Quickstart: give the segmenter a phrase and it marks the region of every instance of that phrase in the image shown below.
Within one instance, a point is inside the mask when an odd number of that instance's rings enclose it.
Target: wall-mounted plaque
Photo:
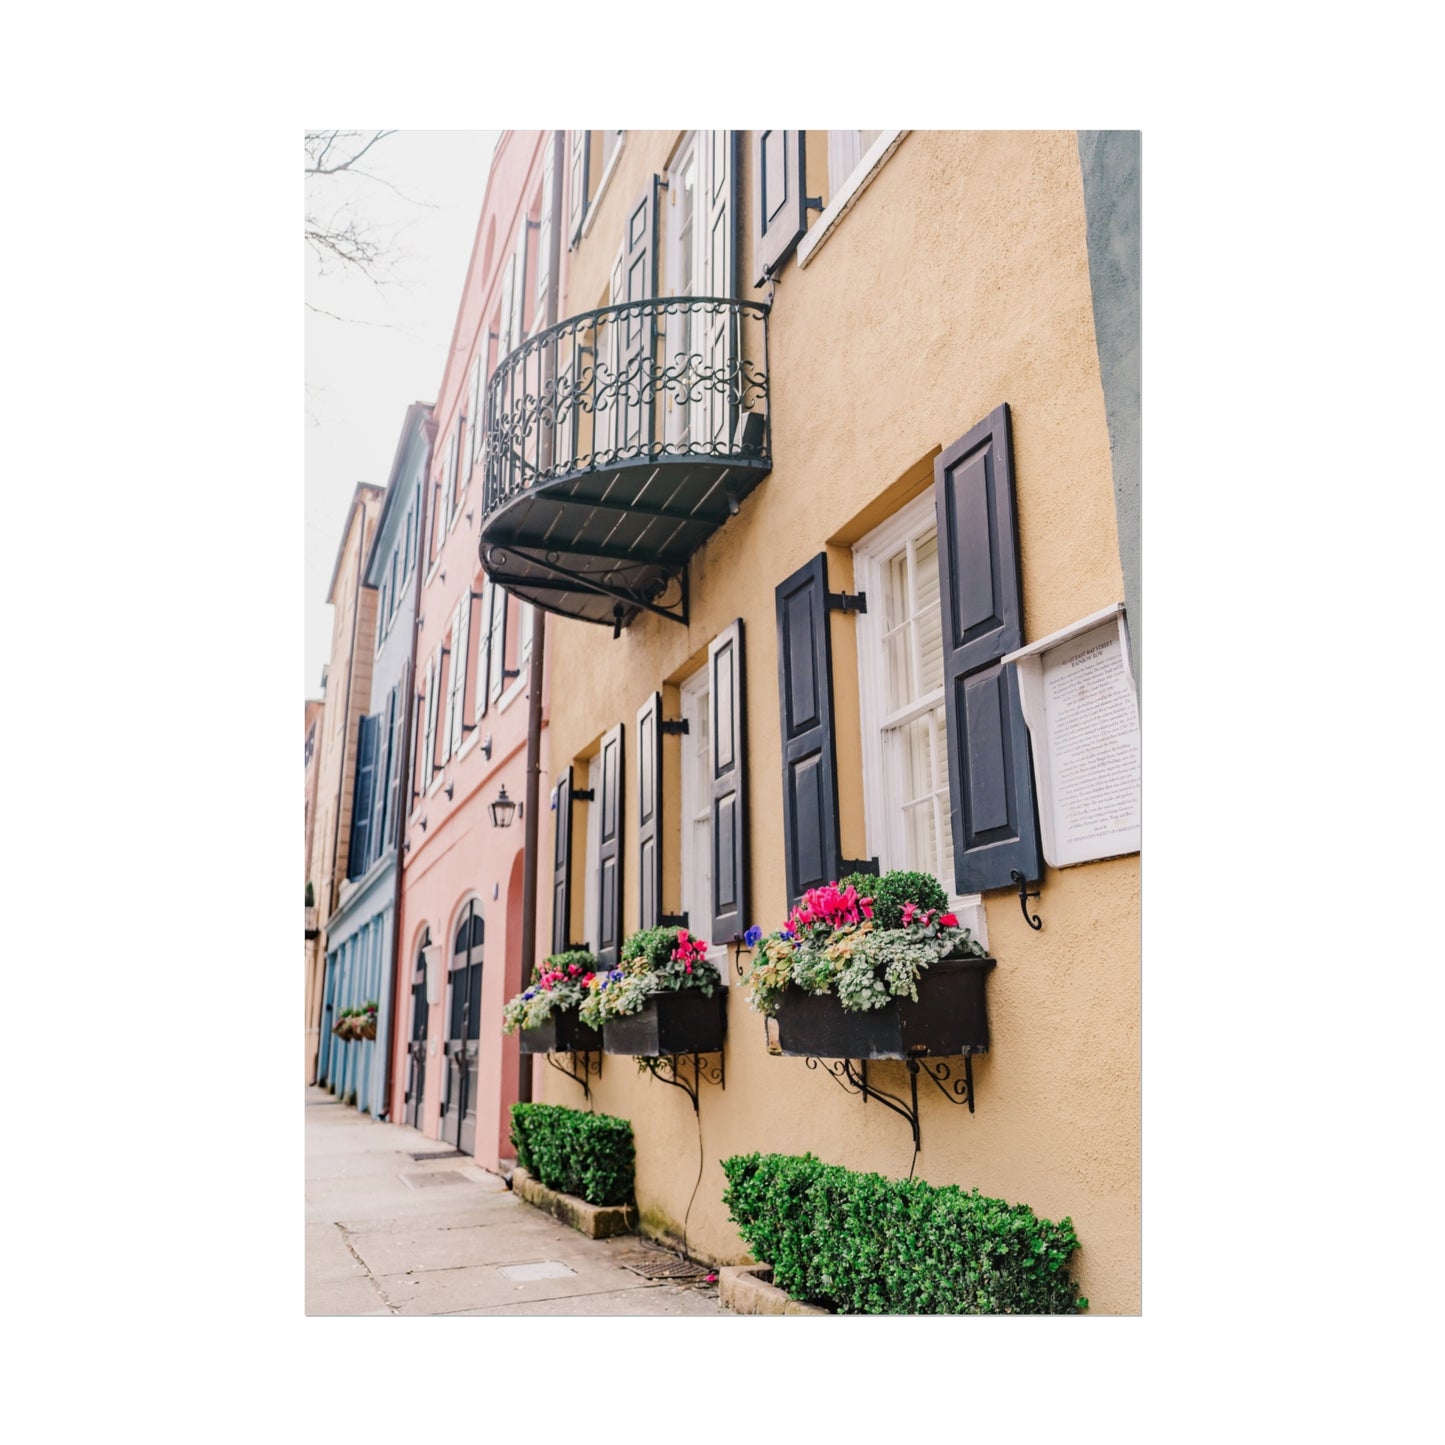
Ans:
[[[1023,714],[1029,730],[1037,790],[1042,849],[1047,863],[1057,868],[1140,850],[1141,778],[1138,709],[1122,603],[1114,605],[1003,658],[1018,670]]]

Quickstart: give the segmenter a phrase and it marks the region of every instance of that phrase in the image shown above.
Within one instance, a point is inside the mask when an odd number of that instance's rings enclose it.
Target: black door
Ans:
[[[411,991],[412,1001],[408,1072],[404,1114],[405,1123],[413,1127],[420,1127],[425,1084],[426,1046],[429,1011],[426,998],[426,970],[423,950],[430,944],[429,932],[423,938],[418,952]]]
[[[442,1122],[442,1137],[467,1154],[475,1154],[477,1091],[484,923],[480,911],[474,902],[467,907],[456,932],[449,976],[449,999],[446,1049],[447,1089]]]

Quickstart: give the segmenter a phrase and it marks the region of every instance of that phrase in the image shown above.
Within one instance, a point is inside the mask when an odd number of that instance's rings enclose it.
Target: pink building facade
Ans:
[[[517,1040],[502,1033],[502,1005],[524,986],[534,960],[523,956],[523,867],[531,658],[541,615],[492,586],[479,560],[477,536],[482,507],[482,412],[488,379],[498,360],[555,317],[561,170],[554,132],[507,132],[497,147],[433,418],[433,458],[426,499],[425,563],[418,603],[409,784],[405,785],[400,947],[396,976],[393,1078],[390,1117],[455,1146],[495,1171],[510,1156],[510,1107],[531,1086],[522,1082]],[[547,778],[545,680],[539,758],[541,777]],[[551,843],[550,818],[539,819],[541,848]],[[536,916],[550,916],[543,886]],[[538,927],[539,952],[549,935]]]

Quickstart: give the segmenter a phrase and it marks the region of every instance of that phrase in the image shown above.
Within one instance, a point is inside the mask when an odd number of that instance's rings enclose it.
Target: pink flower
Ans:
[[[951,913],[942,914],[940,921],[942,925],[949,927],[958,927],[958,922],[957,917]]]
[[[907,901],[904,905],[902,915],[902,923],[904,927],[909,926],[918,910],[915,904]]]

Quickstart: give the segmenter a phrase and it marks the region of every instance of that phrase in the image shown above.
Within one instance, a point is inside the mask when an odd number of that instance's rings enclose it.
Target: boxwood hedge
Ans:
[[[795,1298],[845,1314],[1068,1314],[1088,1308],[1066,1268],[1079,1242],[1068,1217],[1057,1223],[1037,1218],[1031,1209],[950,1186],[936,1187],[920,1180],[898,1181],[826,1164],[813,1157],[752,1153],[721,1161],[728,1183],[722,1198],[755,1258],[772,1264],[774,1282]]]
[[[517,1151],[517,1162],[548,1188],[579,1197],[594,1205],[619,1205],[631,1201],[634,1186],[635,1150],[631,1125],[627,1120],[560,1106],[535,1103],[517,1103],[511,1107],[511,1139]]]

